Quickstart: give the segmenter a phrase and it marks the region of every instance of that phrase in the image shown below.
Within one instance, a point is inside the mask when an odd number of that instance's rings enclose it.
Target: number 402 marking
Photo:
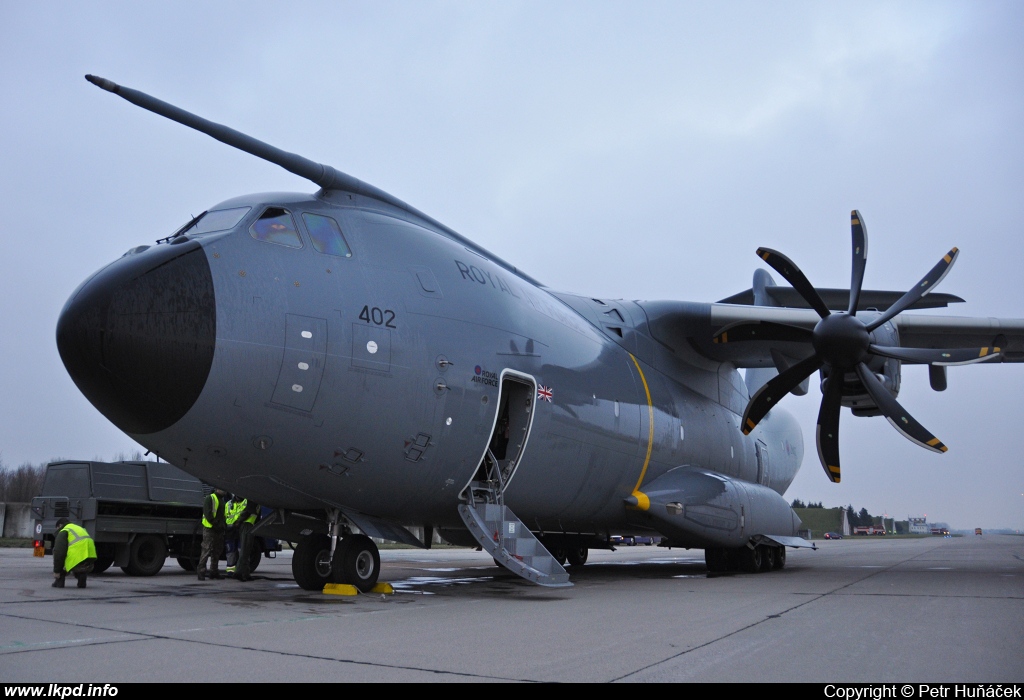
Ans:
[[[394,322],[396,316],[395,312],[389,309],[381,309],[377,307],[369,307],[368,305],[363,307],[358,318],[368,323],[372,323],[379,326],[384,326],[388,328],[397,328]]]

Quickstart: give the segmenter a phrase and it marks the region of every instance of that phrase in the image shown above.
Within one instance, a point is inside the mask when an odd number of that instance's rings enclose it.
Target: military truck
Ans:
[[[32,500],[32,510],[35,521],[35,555],[42,556],[52,553],[57,518],[67,517],[84,527],[95,541],[98,555],[94,573],[100,573],[114,564],[132,576],[153,576],[161,570],[168,556],[174,557],[183,569],[194,572],[200,555],[202,503],[210,489],[197,479],[168,463],[141,461],[104,462],[62,461],[48,464],[41,495]],[[256,537],[251,555],[251,570],[255,570],[263,555],[274,557],[281,547],[278,541]]]

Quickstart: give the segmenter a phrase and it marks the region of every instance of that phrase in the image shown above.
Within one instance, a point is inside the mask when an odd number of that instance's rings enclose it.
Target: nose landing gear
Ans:
[[[339,583],[352,585],[362,592],[369,592],[377,583],[380,571],[380,555],[376,544],[366,535],[351,533],[340,524],[340,514],[334,512],[330,514],[330,531],[333,535],[313,534],[303,537],[296,545],[292,560],[292,573],[299,586],[305,590],[320,591],[329,583]]]

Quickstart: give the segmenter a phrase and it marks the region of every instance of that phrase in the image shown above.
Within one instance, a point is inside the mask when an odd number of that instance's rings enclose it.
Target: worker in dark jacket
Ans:
[[[70,573],[76,577],[78,588],[86,588],[88,573],[92,572],[97,557],[95,543],[86,530],[81,526],[71,523],[68,518],[61,517],[56,523],[57,532],[55,538],[53,553],[54,565],[54,581],[52,586],[56,588],[64,588],[66,575]]]
[[[207,574],[207,562],[209,562],[210,579],[220,579],[219,563],[224,547],[226,524],[226,515],[225,510],[227,498],[227,493],[222,489],[217,488],[204,499],[202,520],[203,532],[201,555],[197,566],[198,580],[204,581]]]

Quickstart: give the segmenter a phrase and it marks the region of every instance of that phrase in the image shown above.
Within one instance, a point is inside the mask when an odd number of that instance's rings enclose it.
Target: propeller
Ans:
[[[870,364],[874,357],[889,358],[912,364],[959,365],[989,360],[1001,353],[998,347],[955,349],[906,348],[876,343],[873,332],[916,303],[945,277],[960,253],[955,246],[914,286],[883,312],[864,321],[856,315],[862,287],[867,257],[867,231],[860,213],[855,209],[851,214],[852,264],[849,304],[847,312],[831,311],[797,265],[783,254],[768,248],[759,248],[756,254],[786,279],[820,317],[813,331],[785,324],[769,322],[741,322],[721,329],[712,340],[716,343],[753,341],[804,342],[814,347],[812,355],[782,372],[764,385],[749,401],[741,421],[742,433],[749,434],[777,402],[816,371],[823,370],[827,375],[822,387],[823,396],[817,420],[816,439],[819,458],[827,476],[835,483],[840,482],[839,423],[845,381],[860,382],[880,411],[899,432],[916,444],[936,452],[945,452],[948,448],[907,412],[871,369]]]

